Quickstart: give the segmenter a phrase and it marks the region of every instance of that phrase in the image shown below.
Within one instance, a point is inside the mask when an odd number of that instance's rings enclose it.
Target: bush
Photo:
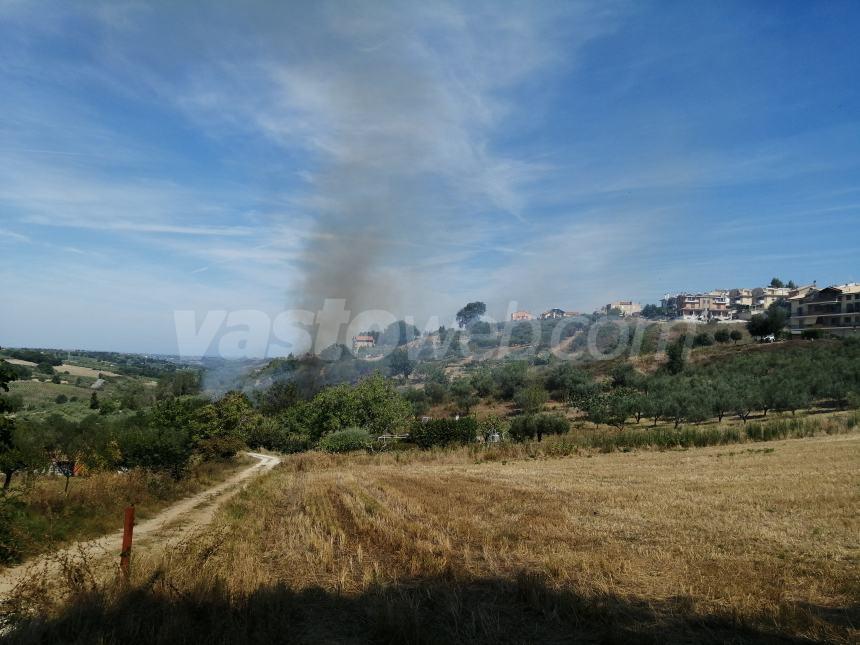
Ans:
[[[730,341],[731,337],[729,330],[722,328],[717,330],[714,334],[714,340],[719,343],[726,343]]]
[[[515,405],[525,414],[529,415],[541,412],[548,399],[548,393],[541,387],[535,385],[518,390],[514,396]]]
[[[510,433],[511,437],[517,441],[525,441],[537,437],[538,441],[541,441],[544,435],[557,434],[565,434],[570,428],[569,422],[565,417],[555,414],[536,414],[532,415],[523,415],[515,418],[511,424]]]
[[[130,428],[119,434],[118,448],[121,455],[122,465],[128,468],[141,468],[153,471],[162,471],[168,473],[175,479],[179,479],[185,472],[192,454],[192,445],[189,435],[172,428],[167,429],[144,427]],[[226,454],[224,448],[213,445],[205,446],[209,455],[232,456],[233,453]],[[114,464],[104,464],[109,467]]]
[[[11,412],[18,412],[24,408],[24,400],[22,395],[18,393],[5,395],[0,402],[0,412],[4,411]]]
[[[365,450],[371,446],[373,440],[366,430],[353,427],[327,434],[322,437],[319,443],[320,449],[326,452],[333,453],[344,453],[361,450]]]
[[[67,402],[68,401],[68,397],[64,394],[59,394],[55,399],[55,403],[58,404],[63,404]]]
[[[801,338],[804,340],[816,340],[822,338],[822,331],[818,329],[806,329],[801,332]]]
[[[0,564],[12,564],[21,560],[22,546],[20,537],[15,529],[16,520],[23,511],[24,503],[19,495],[2,491],[0,495]]]
[[[392,382],[376,374],[362,380],[354,386],[343,384],[327,388],[319,393],[308,403],[297,405],[290,409],[290,415],[297,424],[304,424],[305,431],[314,441],[326,434],[353,427],[361,427],[376,435],[397,431],[406,427],[412,416],[412,407],[395,389]]]
[[[694,338],[693,345],[697,347],[701,347],[710,346],[714,344],[714,340],[709,333],[705,332],[699,332]]]
[[[474,417],[464,417],[459,419],[448,418],[430,420],[426,422],[415,422],[410,433],[410,440],[420,447],[425,449],[435,446],[442,446],[454,444],[465,444],[474,442],[477,436],[478,424]]]

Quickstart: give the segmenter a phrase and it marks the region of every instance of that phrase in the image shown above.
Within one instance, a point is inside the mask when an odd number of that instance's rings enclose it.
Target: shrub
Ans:
[[[353,427],[327,434],[322,437],[319,443],[320,449],[326,452],[333,453],[344,453],[366,449],[370,447],[372,443],[372,437],[365,430]]]
[[[308,404],[295,406],[290,411],[293,417],[305,426],[307,433],[315,440],[329,433],[352,427],[361,427],[376,435],[388,432],[395,432],[407,426],[408,420],[412,418],[412,409],[408,402],[396,391],[391,381],[384,379],[379,373],[362,380],[354,386],[343,384],[327,388],[319,393]]]
[[[699,332],[694,338],[693,342],[694,346],[699,347],[709,346],[713,345],[714,340],[712,336],[706,332]]]
[[[726,343],[730,341],[731,337],[729,330],[722,328],[716,331],[714,335],[714,340],[719,343]]]
[[[59,394],[55,399],[55,403],[58,404],[63,404],[67,402],[68,401],[68,397],[64,394]]]
[[[822,338],[822,331],[818,329],[806,329],[801,332],[801,338],[805,340],[814,340]]]
[[[538,441],[541,441],[544,435],[557,434],[565,434],[569,429],[569,423],[567,419],[560,415],[554,414],[535,414],[533,415],[523,415],[515,418],[511,423],[510,434],[513,439],[517,441],[524,441],[537,437]]]
[[[541,387],[534,385],[517,391],[514,396],[515,405],[526,415],[536,414],[542,411],[548,399],[548,393]]]
[[[447,418],[430,420],[426,422],[415,422],[410,433],[410,440],[420,447],[425,449],[435,446],[442,446],[454,444],[466,444],[476,441],[478,425],[475,417],[464,417],[459,419]]]
[[[489,441],[492,434],[497,434],[501,437],[505,437],[509,430],[509,425],[503,417],[492,414],[478,421],[479,435],[483,437],[485,441]]]
[[[0,411],[17,412],[24,408],[24,400],[22,395],[18,393],[2,396],[2,401],[0,401]]]
[[[0,495],[0,564],[11,564],[19,561],[22,549],[20,537],[15,529],[16,520],[22,512],[24,504],[19,495],[2,491]]]
[[[275,450],[288,454],[302,452],[310,449],[311,445],[310,437],[304,434],[298,433],[285,433],[279,436],[278,441],[271,447]]]

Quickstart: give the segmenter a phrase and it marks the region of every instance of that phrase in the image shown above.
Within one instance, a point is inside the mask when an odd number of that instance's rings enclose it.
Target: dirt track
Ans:
[[[258,460],[258,462],[234,475],[227,480],[202,492],[182,500],[167,508],[157,515],[136,525],[134,529],[134,551],[138,552],[169,541],[176,542],[192,531],[206,525],[211,521],[218,506],[240,490],[248,480],[275,467],[281,461],[277,457],[256,453],[246,453]],[[75,543],[59,551],[37,557],[0,573],[0,601],[33,572],[59,572],[63,559],[84,557],[99,561],[114,558],[118,562],[121,549],[122,529],[116,532],[88,541]]]

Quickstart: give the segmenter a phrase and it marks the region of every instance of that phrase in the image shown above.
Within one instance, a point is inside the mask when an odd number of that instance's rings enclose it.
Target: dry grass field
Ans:
[[[73,376],[82,376],[95,378],[99,377],[100,374],[109,377],[117,377],[121,375],[106,370],[102,370],[66,363],[63,364],[55,368],[55,371],[61,374],[67,373]]]
[[[807,439],[742,444],[678,451],[652,451],[477,462],[470,451],[335,457],[315,453],[294,456],[232,500],[206,535],[168,550],[166,557],[136,561],[133,584],[79,589],[73,605],[17,633],[17,642],[37,642],[74,634],[77,642],[133,640],[137,642],[478,642],[763,642],[856,642],[858,636],[860,435],[853,433]]]

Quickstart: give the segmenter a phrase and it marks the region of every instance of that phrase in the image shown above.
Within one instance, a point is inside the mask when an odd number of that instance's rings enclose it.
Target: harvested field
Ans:
[[[34,628],[34,639],[77,633],[80,640],[175,640],[188,632],[210,642],[276,639],[286,633],[294,641],[547,642],[626,640],[673,642],[775,641],[787,638],[856,642],[858,618],[860,435],[855,433],[806,439],[723,446],[681,451],[643,451],[564,458],[469,462],[467,452],[394,454],[374,458],[295,455],[226,506],[212,532],[156,560],[138,563],[136,587],[131,593],[113,588],[82,596],[76,608]]]
[[[9,358],[3,358],[4,361],[11,364],[29,367],[36,367],[37,363],[29,361],[19,359]]]
[[[61,374],[67,372],[73,376],[80,376],[97,378],[101,374],[105,376],[112,377],[120,376],[120,375],[109,371],[74,365],[64,363],[61,365],[56,367],[55,371]]]

